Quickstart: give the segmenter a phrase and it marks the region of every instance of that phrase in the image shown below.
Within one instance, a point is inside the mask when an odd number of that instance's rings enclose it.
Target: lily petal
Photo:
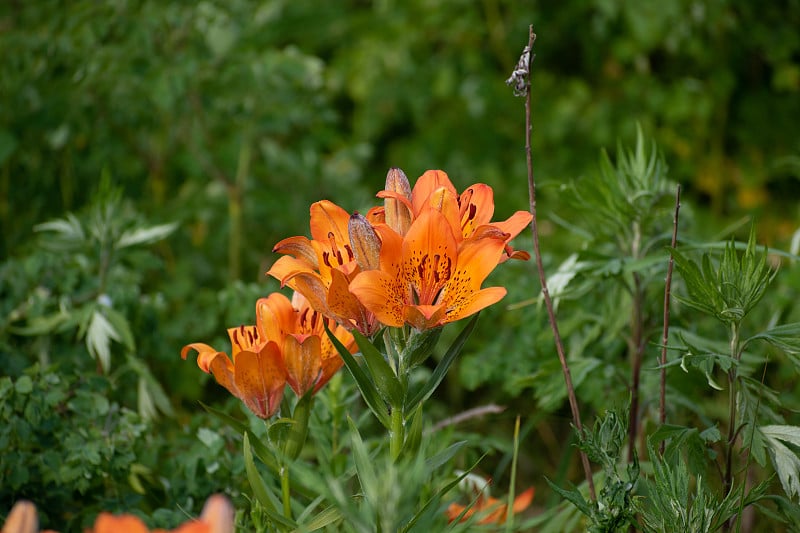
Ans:
[[[241,395],[241,400],[258,416],[265,419],[271,417],[277,410],[283,395],[287,374],[281,355],[280,349],[275,342],[271,341],[266,343],[259,353],[242,352],[234,367],[234,378],[236,387]]]
[[[318,259],[316,251],[307,237],[303,236],[294,236],[282,240],[273,247],[273,252],[289,255],[299,260],[304,261],[314,268],[318,268]]]
[[[451,192],[454,197],[458,197],[458,193],[446,173],[440,170],[428,170],[423,175],[418,178],[412,191],[412,204],[414,213],[418,214],[425,206],[429,204],[429,198],[433,192],[442,187]]]
[[[286,335],[283,344],[283,356],[287,372],[287,382],[297,395],[301,397],[310,389],[315,386],[322,373],[322,361],[320,347],[320,337],[313,335],[300,339],[294,335]]]
[[[474,232],[476,228],[490,222],[494,212],[493,189],[489,186],[482,183],[477,183],[467,188],[459,197],[460,223],[460,229],[464,238],[470,237]]]
[[[195,350],[198,352],[197,363],[200,369],[209,374],[209,367],[212,360],[219,354],[225,355],[223,353],[218,351],[209,345],[202,343],[193,343],[183,347],[181,351],[181,357],[185,360],[190,350]]]
[[[115,516],[109,513],[104,512],[99,514],[94,523],[93,533],[149,533],[149,529],[138,517],[131,515],[125,515]]]

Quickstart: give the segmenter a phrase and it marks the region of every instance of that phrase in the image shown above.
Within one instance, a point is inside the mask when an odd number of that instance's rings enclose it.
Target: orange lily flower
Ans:
[[[514,250],[508,243],[522,231],[532,220],[532,214],[526,211],[518,211],[505,221],[499,222],[490,222],[494,212],[493,189],[484,183],[476,183],[467,188],[463,193],[459,194],[446,173],[440,170],[427,170],[417,181],[412,190],[396,183],[406,176],[399,171],[403,178],[398,175],[391,180],[387,176],[387,185],[384,191],[379,192],[377,196],[385,199],[386,222],[391,226],[388,213],[398,213],[402,216],[409,212],[414,219],[425,209],[433,207],[442,212],[450,224],[458,241],[473,237],[479,228],[489,225],[507,234],[505,254],[501,256],[500,263],[510,258],[526,260],[531,257],[527,252]],[[396,226],[392,228],[404,235]]]
[[[311,389],[315,393],[328,382],[331,378],[343,365],[343,361],[325,331],[325,323],[340,342],[349,349],[355,350],[356,346],[352,334],[343,327],[324,317],[317,311],[311,308],[307,299],[301,294],[296,292],[291,302],[281,293],[273,293],[267,298],[260,299],[257,303],[257,311],[258,323],[262,325],[267,339],[282,339],[282,356],[287,372],[286,381],[300,398]]]
[[[228,499],[220,494],[209,497],[198,520],[188,521],[172,531],[172,533],[234,533],[234,510]],[[96,519],[93,527],[88,533],[150,533],[150,531],[138,517],[128,514],[116,516],[109,513],[100,513]],[[35,505],[24,500],[16,503],[10,513],[3,528],[1,533],[38,533],[38,522]],[[168,533],[163,529],[156,529],[151,533]],[[41,533],[57,533],[50,530],[46,530]]]
[[[269,418],[278,410],[287,382],[300,397],[313,388],[313,393],[320,389],[343,364],[324,331],[321,317],[309,307],[305,299],[296,294],[294,306],[283,294],[274,293],[257,301],[257,325],[229,328],[228,333],[232,344],[231,358],[207,344],[193,343],[182,347],[181,356],[185,360],[190,350],[198,351],[197,364],[204,372],[213,374],[217,382],[242,401],[256,415],[265,419]],[[347,346],[355,344],[352,336],[341,327],[333,329],[335,335]]]
[[[465,511],[466,506],[455,503],[451,503],[446,512],[451,523],[464,513],[460,521],[465,522],[476,513],[480,516],[479,524],[504,524],[507,516],[508,505],[500,500],[492,497],[485,497],[482,492],[478,497],[474,505]],[[533,486],[516,497],[512,505],[512,511],[515,515],[527,508],[531,503],[534,497],[535,491]]]
[[[311,239],[301,236],[287,238],[276,244],[272,251],[288,255],[278,259],[267,273],[280,281],[282,286],[288,286],[306,297],[313,308],[330,317],[349,328],[355,327],[368,337],[378,329],[376,319],[348,290],[349,282],[362,270],[377,267],[380,239],[365,217],[357,214],[349,215],[345,210],[329,201],[325,200],[311,204]]]
[[[426,209],[414,220],[405,236],[400,235],[387,226],[377,226],[382,242],[380,253],[380,269],[360,272],[350,284],[350,291],[386,326],[401,327],[407,322],[419,330],[430,329],[466,317],[502,299],[506,292],[503,287],[480,288],[481,284],[498,263],[508,235],[491,226],[484,226],[470,239],[459,242],[444,214],[436,209]]]

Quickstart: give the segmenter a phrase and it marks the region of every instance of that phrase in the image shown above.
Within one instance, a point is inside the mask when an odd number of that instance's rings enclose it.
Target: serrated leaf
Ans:
[[[653,443],[668,441],[664,454],[665,459],[675,463],[682,462],[681,456],[685,453],[686,457],[686,462],[693,473],[702,474],[705,468],[709,449],[707,444],[708,440],[702,437],[697,428],[664,424],[650,438]]]
[[[128,319],[122,314],[110,307],[104,307],[103,313],[120,337],[120,342],[131,352],[135,352],[135,341]]]
[[[142,228],[138,228],[126,231],[120,236],[119,240],[115,243],[115,247],[118,249],[141,244],[147,244],[159,241],[170,235],[179,226],[176,222]]]
[[[72,241],[81,241],[85,240],[85,233],[82,225],[74,214],[68,213],[64,219],[55,219],[50,221],[35,225],[33,231],[40,232],[51,231],[57,233],[63,238]]]
[[[775,470],[787,495],[791,498],[800,495],[800,459],[796,453],[781,441],[787,442],[796,447],[800,447],[800,427],[783,425],[770,425],[759,427],[759,431],[763,434],[767,441]]]
[[[99,361],[103,372],[108,372],[110,365],[110,346],[111,340],[119,342],[121,339],[120,335],[107,319],[101,311],[95,310],[92,314],[86,333],[86,337],[85,341],[88,349],[93,358]]]
[[[551,488],[563,498],[570,502],[583,514],[588,517],[592,517],[592,508],[577,488],[573,486],[570,490],[563,489],[552,482],[545,476],[546,481]]]
[[[757,340],[764,340],[784,351],[789,353],[796,354],[800,353],[800,323],[790,323],[781,325],[755,335],[744,341],[743,346],[747,346],[750,342]]]
[[[28,322],[27,327],[19,327],[9,326],[8,329],[11,333],[24,336],[35,336],[48,334],[56,330],[70,319],[70,313],[62,309],[49,315],[32,317]]]

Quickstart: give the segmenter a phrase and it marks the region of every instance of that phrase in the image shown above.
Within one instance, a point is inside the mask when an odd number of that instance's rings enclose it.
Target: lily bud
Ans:
[[[358,213],[354,213],[350,218],[348,225],[348,229],[350,241],[356,261],[362,271],[379,269],[380,265],[380,255],[381,241],[377,234],[372,226],[364,216]]]
[[[38,519],[36,509],[32,502],[21,500],[14,505],[2,529],[2,533],[38,533]]]
[[[411,188],[407,177],[401,169],[393,167],[388,171],[386,181],[384,196],[385,219],[388,226],[401,235],[405,235],[409,228],[412,220],[411,201]]]
[[[234,533],[234,509],[229,500],[224,496],[220,494],[216,494],[209,497],[204,506],[201,516],[201,522],[206,523],[209,527],[210,533]]]

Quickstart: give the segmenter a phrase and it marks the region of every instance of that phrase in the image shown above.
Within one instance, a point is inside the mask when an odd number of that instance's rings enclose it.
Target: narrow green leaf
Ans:
[[[345,365],[353,377],[359,390],[367,405],[385,428],[389,429],[391,426],[391,421],[388,409],[373,383],[349,351],[333,334],[325,323],[325,329],[329,338],[336,348],[343,360]]]
[[[384,357],[376,347],[365,337],[357,331],[354,330],[352,333],[363,356],[376,387],[382,398],[392,406],[402,406],[404,398],[402,386],[398,378]]]
[[[418,452],[421,444],[423,424],[423,419],[421,406],[418,406],[417,408],[411,416],[411,423],[406,435],[404,446],[405,451],[410,454],[414,454]]]
[[[253,455],[250,447],[249,436],[245,432],[243,442],[243,447],[244,459],[248,480],[254,495],[272,521],[286,528],[297,528],[297,524],[281,514],[276,510],[282,506],[278,499],[269,489],[258,471],[254,462]]]
[[[352,420],[348,415],[348,423],[350,427],[352,451],[356,467],[356,472],[358,477],[364,494],[367,499],[376,509],[380,508],[381,502],[375,501],[371,501],[378,492],[378,478],[372,461],[356,426]]]
[[[273,454],[261,440],[249,429],[245,423],[223,412],[205,404],[203,402],[199,402],[202,407],[208,412],[238,433],[249,436],[252,448],[255,454],[261,462],[265,464],[274,475],[279,475],[279,468]]]
[[[230,427],[238,433],[244,434],[248,429],[247,425],[243,422],[227,414],[200,401],[197,402],[209,413]]]
[[[467,441],[459,441],[449,446],[444,450],[430,457],[426,461],[426,465],[430,471],[435,470],[452,459],[458,451],[466,445]]]
[[[293,533],[302,533],[316,531],[334,523],[339,522],[344,518],[340,510],[334,507],[329,507],[315,515],[313,519],[306,523],[301,524],[299,528],[294,530]]]
[[[399,529],[399,533],[405,533],[411,531],[412,529],[420,519],[431,506],[440,502],[443,496],[459,484],[464,478],[470,474],[485,456],[485,453],[466,470],[453,480],[442,487],[439,491],[435,492],[429,500],[420,508],[405,526]]]
[[[433,393],[444,378],[452,364],[460,353],[465,343],[475,326],[479,315],[479,313],[473,317],[454,341],[426,383],[405,407],[406,412],[411,412],[421,403],[427,400]]]

